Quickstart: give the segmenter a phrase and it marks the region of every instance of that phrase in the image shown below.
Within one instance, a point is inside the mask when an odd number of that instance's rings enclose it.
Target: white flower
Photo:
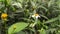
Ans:
[[[39,14],[35,13],[37,14],[33,14],[32,17],[35,18],[33,17],[37,18],[40,17]]]

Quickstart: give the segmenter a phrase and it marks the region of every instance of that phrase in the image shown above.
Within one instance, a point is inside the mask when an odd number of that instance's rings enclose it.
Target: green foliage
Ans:
[[[59,16],[54,18],[53,18],[45,22],[45,23],[49,23],[59,20]]]
[[[1,34],[60,34],[60,0],[0,0],[0,23],[1,29],[0,27]],[[9,16],[6,18],[5,16],[6,20],[7,21],[2,20],[1,14],[2,14],[5,13]],[[3,16],[3,18],[4,18],[4,17]],[[28,27],[27,28],[27,26],[28,26]],[[15,29],[15,27],[16,27],[16,28]],[[13,30],[13,28],[14,28],[14,29]],[[3,32],[2,33],[2,31],[3,31]]]
[[[46,34],[46,31],[42,28],[43,29],[39,30],[40,34]]]
[[[11,34],[16,33],[24,29],[26,29],[24,28],[28,26],[28,23],[23,22],[19,22],[17,23],[16,23],[10,26],[12,27],[9,27],[8,32],[8,34]],[[15,28],[17,29],[14,29]]]

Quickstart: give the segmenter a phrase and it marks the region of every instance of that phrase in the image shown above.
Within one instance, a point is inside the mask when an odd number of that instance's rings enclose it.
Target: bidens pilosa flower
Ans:
[[[6,14],[8,13],[2,13],[1,15],[1,19],[6,20],[8,15]]]
[[[35,18],[33,17],[37,18],[40,17],[39,14],[35,13],[37,14],[33,14],[32,17]]]

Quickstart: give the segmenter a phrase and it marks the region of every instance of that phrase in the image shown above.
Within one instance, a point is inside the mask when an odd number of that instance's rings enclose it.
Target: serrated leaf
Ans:
[[[16,23],[10,26],[8,30],[8,34],[16,33],[22,30],[29,25],[28,24],[28,23],[23,22],[19,22],[17,23]],[[14,26],[16,26],[16,29],[14,29]]]

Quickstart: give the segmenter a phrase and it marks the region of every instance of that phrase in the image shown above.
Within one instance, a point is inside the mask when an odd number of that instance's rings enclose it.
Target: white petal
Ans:
[[[32,15],[32,17],[35,17],[35,15]]]
[[[36,18],[40,17],[41,16],[36,16]]]

